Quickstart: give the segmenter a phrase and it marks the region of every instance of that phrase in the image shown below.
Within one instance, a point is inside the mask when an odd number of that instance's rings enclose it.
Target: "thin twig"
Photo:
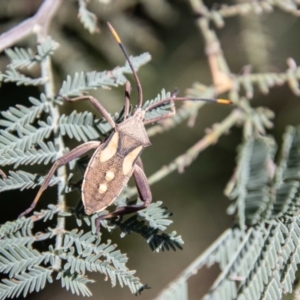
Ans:
[[[183,104],[176,112],[176,115],[171,118],[166,119],[151,127],[147,130],[147,134],[149,138],[157,134],[160,134],[173,128],[181,123],[188,118],[196,113],[205,103],[201,102],[197,102],[199,103],[193,103],[190,105]]]
[[[231,114],[215,127],[199,141],[193,146],[184,153],[171,162],[168,166],[164,166],[153,174],[148,178],[148,183],[151,185],[155,183],[168,175],[176,170],[183,171],[185,167],[189,166],[196,158],[199,154],[202,151],[212,144],[216,143],[219,137],[226,132],[232,127],[243,119],[243,114],[241,110],[235,108]],[[130,197],[136,194],[136,187],[126,189],[126,196]]]
[[[209,11],[201,0],[189,0],[193,10],[196,15],[202,16],[197,19],[196,23],[199,29],[205,40],[206,44],[206,53],[210,67],[213,81],[217,94],[220,94],[230,90],[233,88],[233,81],[229,74],[230,74],[230,70],[228,65],[223,54],[220,43],[216,34],[209,26],[209,20],[206,16],[208,15]]]
[[[32,34],[37,34],[39,41],[43,40],[46,36],[48,34],[49,30],[50,23],[55,14],[60,6],[63,0],[44,0],[43,4],[40,7],[36,14],[30,18],[27,19],[10,30],[0,35],[0,52],[9,47],[15,44],[22,39]]]
[[[42,26],[42,24],[45,24],[45,27],[40,29],[36,31],[37,37],[40,42],[47,36],[51,19],[55,14],[62,2],[61,0],[45,0],[43,4],[39,10],[33,18],[34,21],[36,21],[38,26]],[[49,99],[53,99],[55,92],[54,81],[50,55],[47,58],[41,61],[41,76],[48,79],[44,86],[46,97]],[[63,190],[66,183],[67,177],[67,171],[65,166],[61,166],[57,171],[57,175],[61,180],[60,184],[58,184],[58,200],[57,204],[64,210],[65,206],[65,195],[63,194]],[[58,126],[60,114],[58,107],[53,101],[49,101],[50,114],[52,118],[53,124],[54,126]],[[54,142],[59,148],[58,152],[58,156],[62,156],[65,148],[64,142],[61,135],[57,134],[54,138]],[[58,218],[56,228],[58,232],[62,232],[65,228],[65,218]],[[61,233],[56,236],[55,250],[61,248],[63,240],[62,234]],[[56,258],[55,262],[53,266],[54,270],[59,270],[61,266],[61,262],[60,258]],[[43,19],[40,19],[46,15],[47,17],[43,23],[38,23]]]
[[[232,233],[231,229],[227,229],[208,249],[195,260],[174,280],[170,283],[168,285],[155,299],[156,300],[168,299],[166,297],[171,290],[176,289],[176,287],[185,282],[192,276],[196,274],[197,274],[197,272],[203,265],[207,260],[208,258],[215,250],[216,249],[228,239]]]

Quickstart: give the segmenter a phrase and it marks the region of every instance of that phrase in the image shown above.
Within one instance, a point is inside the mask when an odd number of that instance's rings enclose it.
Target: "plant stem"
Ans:
[[[242,120],[243,114],[241,110],[235,108],[231,114],[215,127],[199,141],[193,146],[189,149],[183,154],[179,156],[168,165],[163,167],[153,174],[148,178],[148,182],[150,185],[155,183],[168,175],[177,169],[181,172],[195,160],[199,153],[205,149],[212,144],[216,143],[219,137],[226,132],[237,123]],[[126,190],[126,197],[131,197],[137,193],[135,186]]]
[[[49,26],[51,21],[61,4],[63,0],[44,0],[43,4],[40,7],[36,14],[30,18],[27,19],[10,30],[0,35],[0,52],[16,43],[27,36],[35,33],[38,37],[39,40],[47,35],[49,31]]]
[[[49,102],[50,114],[52,118],[53,126],[55,128],[57,127],[60,115],[59,108],[52,100],[55,94],[55,89],[53,77],[53,73],[51,64],[51,60],[50,55],[41,61],[41,78],[47,78],[47,81],[44,86],[44,91]],[[38,22],[42,16],[46,13],[46,9],[50,10],[49,14],[47,14],[47,18],[45,21],[45,27],[41,30],[37,30],[37,38],[39,42],[43,41],[46,37],[48,33],[50,22],[52,18],[55,14],[61,4],[61,0],[45,0],[43,4],[39,10],[33,18],[36,17],[36,21]],[[61,166],[57,171],[57,175],[60,179],[60,184],[58,184],[58,205],[61,209],[63,211],[65,207],[65,195],[63,194],[63,190],[66,184],[67,176],[67,171],[65,166]],[[65,218],[58,216],[56,229],[58,233],[56,237],[55,249],[59,249],[62,245],[63,237],[62,233],[65,228]],[[58,145],[58,157],[62,156],[65,146],[63,139],[61,135],[57,134],[54,138],[54,144]],[[61,266],[61,259],[57,257],[53,266],[54,270],[59,270]]]

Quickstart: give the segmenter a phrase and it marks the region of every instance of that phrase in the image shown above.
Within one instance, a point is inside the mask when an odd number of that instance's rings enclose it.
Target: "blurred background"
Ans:
[[[145,100],[154,98],[163,88],[169,91],[179,88],[181,96],[195,81],[210,85],[212,80],[204,49],[204,41],[195,23],[194,15],[188,0],[99,0],[89,2],[88,8],[97,15],[100,32],[91,35],[77,19],[78,10],[77,1],[65,1],[52,23],[50,35],[61,45],[52,58],[57,91],[68,74],[72,75],[78,71],[108,70],[125,63],[124,57],[105,25],[107,21],[113,24],[130,54],[137,55],[143,52],[151,52],[152,60],[138,72],[143,88]],[[173,212],[173,224],[170,229],[178,232],[185,242],[183,251],[152,253],[144,239],[133,234],[121,240],[117,229],[112,235],[104,231],[102,240],[112,239],[129,258],[128,268],[137,270],[137,275],[152,288],[137,297],[144,300],[152,299],[218,237],[223,231],[234,223],[234,219],[225,213],[230,201],[222,194],[235,166],[236,149],[242,139],[241,129],[235,128],[214,145],[202,152],[192,165],[181,174],[175,172],[151,187],[154,201],[162,200],[167,208]],[[287,69],[286,58],[291,57],[300,62],[299,19],[276,8],[272,13],[258,15],[251,14],[225,19],[225,26],[217,31],[225,57],[232,73],[239,74],[245,65],[251,65],[253,72],[283,72]],[[205,105],[199,112],[194,128],[189,128],[185,122],[173,129],[151,139],[152,146],[144,151],[143,158],[146,174],[150,175],[163,166],[168,164],[202,138],[206,129],[223,120],[233,108],[227,106]],[[299,100],[287,86],[274,87],[267,96],[256,91],[252,102],[253,106],[267,106],[275,112],[274,127],[269,133],[280,143],[285,126],[298,124],[300,111]],[[42,0],[11,1],[0,0],[0,32],[1,34],[35,13]],[[36,193],[37,189],[21,192],[7,192],[1,194],[0,211],[0,223],[15,219],[31,202]],[[0,109],[4,110],[16,104],[29,105],[28,96],[39,97],[40,90],[30,87],[17,87],[12,84],[3,84],[0,89]],[[131,299],[135,297],[127,288],[111,287],[102,274],[90,274],[97,282],[89,286],[95,299]],[[201,269],[189,282],[189,300],[198,299],[205,293],[216,277],[218,269]],[[111,113],[121,110],[123,103],[123,86],[109,91],[99,90],[93,93]],[[29,295],[28,299],[81,299],[61,288],[58,281],[38,293]],[[56,188],[49,188],[36,209],[42,209],[55,200]],[[36,48],[35,37],[19,42],[19,46]],[[19,169],[46,173],[49,167],[41,166],[37,169],[22,165]],[[87,102],[76,106],[79,111],[89,110],[96,113]],[[5,69],[8,60],[2,52],[0,59],[1,72]],[[226,4],[213,1],[204,1],[209,8]],[[64,105],[63,112],[73,111],[74,106]],[[80,196],[74,193],[68,196],[70,203]],[[76,141],[65,140],[70,148],[77,145]],[[131,99],[136,100],[135,88]],[[238,3],[227,1],[227,6]]]

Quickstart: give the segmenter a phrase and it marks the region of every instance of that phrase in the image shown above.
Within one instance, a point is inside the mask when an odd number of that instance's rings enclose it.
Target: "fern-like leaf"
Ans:
[[[19,86],[19,85],[23,85],[27,86],[31,85],[36,86],[45,84],[46,80],[45,78],[31,78],[24,75],[20,73],[15,69],[11,68],[8,68],[4,74],[2,74],[2,80],[5,82],[12,82]]]
[[[183,241],[181,237],[176,235],[178,234],[174,231],[169,234],[160,232],[159,228],[154,228],[150,227],[143,221],[139,220],[137,214],[123,221],[124,220],[112,220],[111,223],[118,226],[122,231],[122,236],[129,234],[133,232],[138,234],[145,238],[151,249],[153,251],[157,252],[167,250],[172,250],[176,251],[176,249],[182,249]]]
[[[172,104],[169,102],[167,102],[155,108],[148,111],[147,112],[145,116],[145,120],[148,120],[165,114],[169,112],[170,112],[170,108]],[[171,92],[167,92],[163,89],[160,94],[158,94],[156,98],[151,100],[148,100],[144,103],[143,108],[144,109],[145,109],[149,106],[158,102],[163,99],[169,98],[171,96]]]
[[[96,72],[89,72],[87,73],[83,72],[75,74],[73,79],[69,75],[65,81],[64,81],[59,93],[60,96],[65,97],[72,97],[81,95],[83,92],[99,88],[107,88],[111,86],[116,86],[125,84],[127,80],[124,74],[132,72],[127,62],[125,66],[113,69],[112,71]],[[147,52],[138,56],[132,57],[131,58],[132,63],[136,71],[141,66],[149,61],[151,57]]]
[[[62,135],[68,135],[71,139],[74,138],[78,141],[82,141],[86,142],[92,139],[96,139],[100,136],[93,126],[94,122],[93,115],[88,112],[78,113],[74,110],[69,116],[63,115],[59,118],[58,127]]]
[[[230,192],[227,192],[227,196],[232,199],[235,199],[235,203],[229,209],[230,213],[234,213],[237,208],[240,226],[244,227],[245,222],[255,224],[264,218],[269,218],[271,201],[269,201],[269,196],[271,193],[269,185],[272,178],[269,166],[272,164],[274,155],[275,144],[273,140],[269,138],[262,138],[260,139],[250,139],[240,148],[238,160],[238,166],[236,172],[236,177],[237,179],[234,187],[230,186]]]
[[[11,61],[10,66],[15,69],[16,68],[23,68],[21,67],[31,68],[36,62],[34,58],[34,54],[32,50],[31,49],[27,49],[15,47],[14,49],[5,49],[5,54],[9,57]]]
[[[14,172],[9,170],[9,174],[8,178],[0,179],[0,192],[4,191],[18,189],[22,190],[32,188],[34,188],[39,185],[44,181],[44,178],[35,175],[27,172],[21,171]],[[52,186],[56,184],[60,181],[57,177],[52,177],[51,181],[50,182],[50,186]]]
[[[115,250],[117,245],[112,245],[110,239],[107,244],[101,243],[101,238],[94,235],[90,232],[84,234],[83,231],[72,230],[64,235],[64,248],[66,249],[70,247],[70,246],[74,244],[76,248],[78,254],[84,257],[88,256],[92,253],[105,257],[107,261],[113,264],[116,269],[123,270],[127,270],[126,264],[128,260],[127,255],[123,254],[118,250]]]
[[[28,108],[22,105],[18,105],[15,107],[11,107],[6,111],[1,112],[2,116],[7,120],[0,120],[0,125],[6,127],[6,131],[11,131],[16,130],[18,126],[23,126],[31,123],[38,118],[39,118],[42,112],[48,112],[49,107],[45,95],[41,93],[40,100],[29,96],[29,101],[34,105]]]
[[[105,244],[101,243],[101,239],[90,233],[83,234],[82,231],[73,230],[72,232],[68,232],[64,236],[63,246],[61,250],[60,258],[68,262],[64,265],[64,269],[72,274],[75,272],[78,274],[84,275],[88,271],[93,272],[97,271],[109,277],[113,286],[116,285],[118,279],[121,286],[127,285],[133,293],[137,293],[143,286],[138,278],[132,275],[136,272],[128,270],[125,264],[127,261],[126,255],[121,254],[119,250],[115,250],[117,245],[112,245],[110,241]],[[100,260],[101,256],[105,258],[105,261]],[[77,256],[75,256],[75,251],[76,249]]]
[[[93,283],[94,281],[82,275],[76,274],[70,276],[65,272],[59,272],[59,273],[56,279],[61,279],[62,288],[63,287],[67,289],[65,290],[72,290],[70,291],[74,294],[90,297],[88,296],[92,296],[92,292],[88,289],[87,284],[89,283]]]
[[[19,297],[22,294],[25,298],[28,293],[32,293],[34,291],[38,292],[44,288],[47,281],[52,283],[51,273],[54,272],[50,269],[39,266],[35,266],[34,268],[30,269],[30,271],[19,274],[14,277],[13,280],[3,279],[0,285],[0,299]]]
[[[7,245],[6,247],[1,249],[0,260],[0,272],[7,274],[11,278],[15,276],[19,273],[23,273],[28,270],[32,269],[33,267],[38,266],[45,260],[48,260],[49,254],[48,252],[41,253],[36,250],[28,248],[24,246],[20,245],[13,245],[9,246]]]
[[[51,124],[51,119],[49,116],[46,123],[40,120],[38,128],[28,124],[23,126],[17,126],[17,132],[19,137],[13,134],[3,130],[0,130],[0,153],[2,154],[6,152],[10,149],[18,149],[25,152],[33,145],[39,141],[43,141],[44,139],[48,138],[53,130],[53,124]]]
[[[43,60],[50,55],[52,55],[57,48],[59,44],[55,41],[49,36],[47,36],[43,42],[39,45],[37,47],[37,53],[35,56],[35,60],[37,61],[41,61]]]
[[[88,10],[86,6],[87,6],[87,4],[85,0],[80,0],[78,1],[79,5],[79,12],[78,16],[80,20],[84,27],[85,28],[91,33],[94,33],[98,31],[99,30],[97,26],[97,19],[96,15]]]
[[[161,201],[157,201],[159,202],[152,203],[145,209],[138,211],[138,215],[149,222],[150,227],[154,228],[158,228],[159,230],[164,231],[167,227],[168,226],[173,223],[173,221],[166,218],[171,217],[172,213],[168,212],[166,208],[159,207],[163,204],[162,203]]]
[[[5,54],[9,57],[11,61],[9,65],[8,66],[13,69],[16,69],[25,67],[29,69],[30,68],[36,64],[37,62],[41,61],[53,53],[56,48],[59,45],[48,36],[43,42],[40,46],[39,44],[37,48],[37,52],[36,56],[31,49],[27,49],[21,48],[16,47],[12,49],[7,49],[5,50]]]
[[[12,234],[21,229],[26,228],[30,228],[33,226],[33,222],[31,218],[18,218],[17,220],[13,221],[14,222],[9,221],[1,225],[0,230],[0,238],[2,238],[6,235],[8,235]]]
[[[47,164],[54,161],[58,155],[57,147],[55,147],[51,141],[46,144],[38,140],[37,144],[39,145],[40,149],[36,150],[34,147],[25,152],[19,149],[12,150],[8,150],[8,151],[4,153],[2,157],[0,157],[0,162],[1,166],[14,164],[14,168],[15,168],[22,164],[23,165],[41,164],[42,163]]]

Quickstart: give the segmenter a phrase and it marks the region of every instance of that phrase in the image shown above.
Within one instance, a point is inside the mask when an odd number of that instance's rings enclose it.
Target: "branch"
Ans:
[[[199,141],[193,146],[189,149],[183,154],[178,157],[172,162],[168,166],[164,166],[148,178],[148,182],[150,185],[155,183],[168,175],[174,171],[178,169],[180,173],[183,172],[184,168],[190,165],[194,161],[201,151],[202,151],[212,144],[216,143],[219,137],[226,132],[237,123],[242,120],[244,114],[243,114],[241,110],[235,109],[231,114],[215,127]],[[126,194],[127,197],[130,197],[136,194],[136,188],[132,187],[127,189]]]
[[[205,252],[199,256],[175,279],[161,292],[160,293],[154,300],[159,300],[168,299],[167,295],[173,295],[171,290],[176,290],[177,286],[181,286],[184,283],[192,276],[196,274],[197,274],[197,272],[210,257],[211,253],[212,253],[229,238],[231,234],[232,234],[231,229],[227,229]]]
[[[16,26],[10,30],[0,35],[0,52],[9,47],[13,45],[22,39],[32,34],[37,34],[39,38],[39,41],[45,38],[49,30],[49,26],[51,21],[61,4],[63,0],[44,0],[43,4],[41,5],[39,9],[33,17],[29,18]]]

